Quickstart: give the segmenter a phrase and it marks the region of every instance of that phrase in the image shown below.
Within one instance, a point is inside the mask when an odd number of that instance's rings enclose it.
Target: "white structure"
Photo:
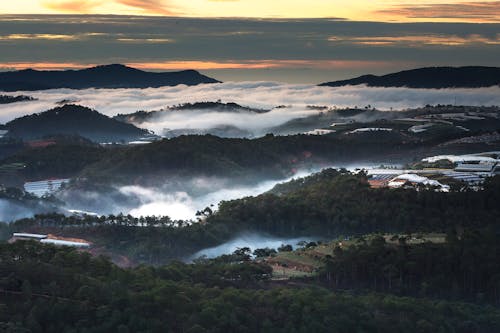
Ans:
[[[336,132],[335,130],[321,129],[314,129],[314,130],[306,132],[303,134],[310,135],[324,135]]]
[[[38,240],[42,240],[48,237],[49,236],[41,234],[23,233],[13,233],[13,237],[19,239],[29,239]]]
[[[375,132],[379,131],[384,132],[391,132],[394,130],[391,128],[359,128],[352,131],[348,132],[348,134],[353,134],[367,132]]]
[[[396,177],[391,180],[388,184],[389,187],[399,187],[403,186],[407,182],[417,184],[421,184],[427,186],[433,186],[438,187],[441,191],[446,192],[450,191],[450,186],[441,184],[439,181],[429,179],[429,178],[421,176],[415,174],[411,174],[403,174]]]
[[[67,246],[81,248],[89,248],[90,244],[89,243],[81,242],[68,241],[64,240],[46,238],[41,240],[40,239],[40,243],[49,244],[60,246]]]
[[[70,179],[55,179],[53,180],[47,180],[32,182],[28,182],[24,184],[24,188],[26,192],[30,193],[38,197],[42,197],[45,195],[51,194],[55,192],[61,188],[63,184],[68,183]]]

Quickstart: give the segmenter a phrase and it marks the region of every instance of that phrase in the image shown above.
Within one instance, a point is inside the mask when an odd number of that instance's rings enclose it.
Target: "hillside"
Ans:
[[[63,88],[79,89],[94,88],[142,88],[168,86],[173,86],[181,84],[190,85],[195,85],[205,83],[217,83],[219,81],[203,75],[198,72],[193,70],[189,70],[174,72],[163,72],[159,73],[143,71],[122,65],[118,64],[100,66],[79,70],[51,71],[39,71],[30,69],[0,73],[0,90],[7,91],[30,91]]]
[[[162,117],[178,111],[198,111],[207,112],[240,113],[263,113],[271,111],[269,110],[252,108],[231,102],[227,103],[223,103],[219,101],[214,102],[205,102],[185,103],[165,108],[166,109],[151,111],[139,111],[127,114],[119,114],[114,117],[114,119],[133,124],[140,124],[144,122],[155,121]]]
[[[9,136],[26,140],[38,139],[48,135],[63,134],[76,134],[94,141],[100,142],[128,140],[136,139],[148,134],[146,130],[140,129],[132,125],[117,121],[88,108],[81,106],[68,104],[41,113],[24,116],[16,119],[6,124]]]
[[[350,85],[359,85],[363,84],[374,87],[397,87],[420,88],[436,89],[445,88],[474,88],[495,86],[500,84],[500,67],[493,67],[470,66],[468,67],[436,67],[422,68],[398,72],[380,76],[372,75],[364,75],[353,79],[329,82],[320,84],[320,86],[327,86],[336,87]]]
[[[32,97],[23,95],[14,96],[6,95],[0,95],[0,104],[8,104],[26,101],[31,101],[36,100]]]

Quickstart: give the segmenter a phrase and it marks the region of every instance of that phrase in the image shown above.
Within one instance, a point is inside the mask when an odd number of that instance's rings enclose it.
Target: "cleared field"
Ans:
[[[368,235],[360,238],[342,238],[307,248],[300,248],[290,252],[280,252],[274,256],[264,259],[273,269],[273,279],[280,280],[298,277],[307,277],[314,276],[323,265],[325,256],[334,256],[334,250],[336,246],[347,247],[355,245],[364,242],[369,242],[375,237],[380,235]],[[415,245],[422,244],[426,242],[437,243],[444,243],[446,239],[446,235],[441,233],[430,233],[426,234],[386,234],[382,235],[388,244],[399,244],[399,242],[404,240],[409,245]]]

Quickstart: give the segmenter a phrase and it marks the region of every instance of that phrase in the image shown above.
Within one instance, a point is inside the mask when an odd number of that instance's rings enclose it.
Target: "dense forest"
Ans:
[[[94,244],[89,253],[67,248],[58,248],[29,241],[0,244],[0,330],[7,332],[209,332],[459,332],[498,332],[500,328],[500,268],[499,264],[500,177],[490,178],[481,191],[455,190],[449,193],[436,192],[431,188],[393,190],[369,188],[365,173],[352,174],[344,170],[327,169],[320,173],[279,185],[266,194],[222,203],[219,210],[199,212],[207,216],[206,223],[174,221],[167,217],[91,216],[38,215],[34,218],[1,225],[0,237],[5,240],[15,231],[50,233],[62,236],[85,238]],[[190,261],[192,254],[204,248],[215,246],[249,230],[276,235],[317,235],[325,239],[336,239],[332,254],[320,256],[321,266],[311,276],[276,280],[267,257],[276,255],[276,251],[262,249],[254,251],[255,259],[243,248],[214,259],[199,258],[190,263],[182,263],[176,260]],[[408,235],[432,231],[447,232],[443,242],[411,242]],[[131,268],[120,268],[99,254],[112,258],[127,256]],[[365,235],[372,232],[394,233],[390,240],[379,235]],[[310,243],[305,251],[315,251],[316,244]],[[281,246],[278,251],[292,251],[291,246]]]
[[[157,268],[141,266],[134,269],[120,269],[103,258],[93,258],[85,253],[25,242],[12,244],[0,245],[0,329],[4,332],[236,332],[461,332],[496,332],[500,330],[500,311],[494,307],[441,300],[421,299],[370,293],[335,292],[305,283],[268,282],[270,270],[264,265],[248,262],[208,261],[190,265],[175,263]]]
[[[173,221],[167,217],[151,217],[135,218],[125,215],[96,217],[88,216],[83,218],[76,216],[67,217],[57,214],[39,215],[34,218],[21,220],[3,227],[5,235],[17,231],[49,232],[85,238],[103,247],[109,252],[126,256],[136,263],[163,264],[175,259],[187,258],[202,249],[223,243],[245,232],[253,232],[286,237],[309,236],[330,239],[343,235],[355,236],[376,232],[448,232],[465,228],[481,228],[489,226],[497,229],[500,218],[500,177],[492,178],[481,191],[456,191],[449,193],[436,192],[432,189],[406,190],[373,189],[368,186],[366,176],[362,173],[355,175],[341,170],[327,169],[320,173],[276,186],[272,191],[258,196],[222,202],[216,212],[208,211],[206,222],[192,224],[187,221]]]
[[[464,229],[457,232],[452,230],[448,234],[444,243],[425,242],[417,245],[407,244],[407,237],[395,237],[395,243],[388,243],[384,237],[378,236],[368,242],[361,237],[354,246],[337,246],[334,250],[334,255],[327,258],[322,274],[328,285],[335,289],[365,289],[417,296],[453,299],[464,299],[474,302],[489,302],[500,306],[500,266],[496,263],[500,253],[499,241],[500,233],[498,226],[480,229]]]
[[[497,223],[500,219],[500,177],[495,177],[486,182],[484,190],[480,191],[465,190],[448,193],[437,192],[431,189],[417,191],[401,189],[373,189],[369,187],[366,177],[363,173],[356,175],[332,169],[328,169],[305,179],[299,179],[277,187],[270,192],[258,196],[223,202],[220,205],[218,213],[208,218],[209,223],[233,224],[235,228],[251,228],[275,234],[315,234],[332,236],[342,234],[381,232],[424,231],[445,231],[458,225],[478,227]]]

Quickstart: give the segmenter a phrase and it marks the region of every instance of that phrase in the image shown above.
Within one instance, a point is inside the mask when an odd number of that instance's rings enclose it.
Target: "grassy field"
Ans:
[[[335,246],[347,247],[355,245],[365,241],[369,242],[378,235],[368,235],[361,238],[344,238],[331,241],[306,248],[299,248],[291,252],[280,252],[274,256],[263,259],[273,268],[273,279],[280,280],[301,277],[314,276],[323,265],[324,259],[327,255],[333,256]],[[404,234],[386,234],[382,235],[388,244],[399,244],[399,242],[404,240],[409,245],[418,245],[426,242],[439,243],[444,243],[446,235],[441,233],[429,233],[427,234],[414,234],[410,235]]]

